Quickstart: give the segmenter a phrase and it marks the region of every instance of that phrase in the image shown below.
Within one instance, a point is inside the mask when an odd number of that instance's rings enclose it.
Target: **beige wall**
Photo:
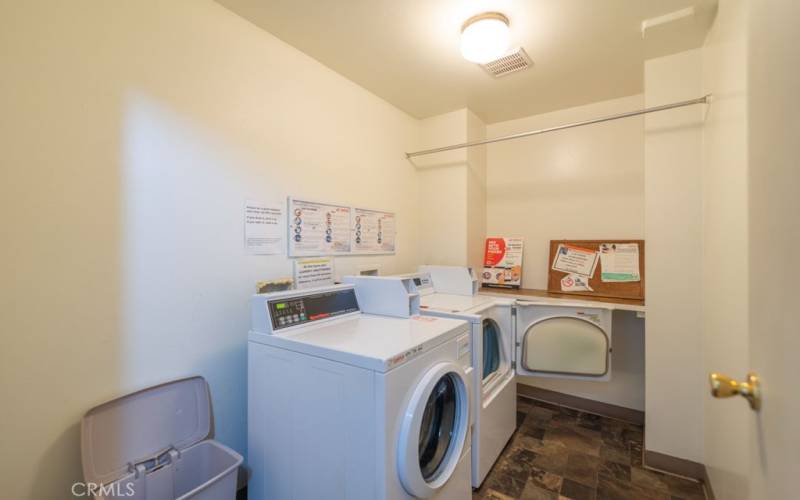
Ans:
[[[468,147],[467,152],[468,173],[467,178],[467,263],[475,269],[480,269],[483,265],[483,253],[486,235],[487,202],[486,195],[487,157],[486,146]],[[486,139],[486,124],[470,110],[467,115],[467,141],[472,142]]]
[[[420,186],[421,214],[425,221],[420,224],[420,261],[429,264],[481,266],[482,260],[482,251],[485,234],[486,201],[485,196],[486,155],[484,146],[436,153],[414,158],[410,161],[417,169]],[[420,121],[420,150],[482,139],[486,136],[486,126],[471,110],[463,109],[425,119]]]
[[[378,263],[383,273],[409,271],[420,263],[417,252],[419,210],[417,174],[402,153],[418,147],[418,122],[210,0],[175,0],[167,2],[3,2],[0,6],[0,146],[1,155],[0,210],[4,244],[0,245],[2,342],[0,353],[0,398],[2,402],[0,476],[4,499],[67,499],[71,483],[81,478],[78,422],[88,408],[129,391],[172,378],[201,373],[210,380],[218,440],[245,452],[246,334],[249,324],[247,300],[257,279],[291,274],[290,262],[284,257],[245,256],[242,247],[242,204],[247,198],[283,202],[288,194],[396,210],[399,219],[397,256],[336,260],[341,274],[363,263]]]
[[[522,139],[488,145],[487,236],[519,236],[524,238],[523,287],[545,289],[547,285],[549,241],[555,239],[643,238],[644,232],[644,151],[643,118],[633,118]],[[643,321],[628,313],[616,313],[612,327],[614,350],[612,381],[605,383],[535,378],[521,378],[523,383],[638,410],[644,410],[644,342]],[[642,108],[643,96],[637,95],[489,125],[487,136],[494,137]]]
[[[703,106],[693,106],[645,116],[645,238],[647,242],[646,281],[647,312],[646,329],[646,424],[645,446],[649,450],[698,462],[703,462],[703,403],[707,389],[703,372],[702,341],[703,237],[702,134]],[[645,102],[648,107],[694,98],[702,94],[702,49],[645,61]]]
[[[703,169],[703,350],[705,373],[714,371],[740,377],[749,366],[748,345],[748,224],[747,103],[746,2],[742,0],[722,0],[719,4],[717,16],[703,48],[703,77],[704,93],[713,94],[713,102],[707,109],[704,128]],[[707,391],[705,395],[704,458],[715,494],[719,499],[747,499],[748,495],[749,448],[746,439],[730,439],[749,427],[749,414],[742,401],[713,399]]]
[[[523,287],[545,290],[547,282],[549,241],[555,239],[640,238],[644,236],[643,142],[643,119],[638,117],[488,145],[487,224],[489,236],[517,236],[525,238],[523,277]],[[641,108],[643,104],[643,95],[632,96],[489,125],[486,135],[494,137]]]

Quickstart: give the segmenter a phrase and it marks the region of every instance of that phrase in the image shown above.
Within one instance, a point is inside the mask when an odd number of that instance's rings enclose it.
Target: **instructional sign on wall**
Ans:
[[[335,254],[345,254],[351,251],[350,233],[351,207],[331,204],[320,203],[290,198],[288,204],[288,219],[289,256],[317,256]]]
[[[316,258],[314,259],[299,259],[294,261],[294,282],[297,289],[303,289],[330,285],[334,285],[334,268],[333,259],[329,258]]]
[[[485,243],[484,266],[482,273],[482,284],[488,286],[511,287],[518,288],[521,284],[522,272],[523,238],[507,238],[499,237],[497,238],[487,238]]]
[[[623,244],[619,243],[604,243],[600,245],[601,277],[602,282],[640,282],[639,259],[639,248],[638,244],[634,243]]]
[[[283,206],[247,200],[244,207],[244,246],[247,253],[255,255],[272,255],[284,253],[283,237],[284,233],[283,226]]]
[[[552,270],[568,273],[572,273],[583,276],[590,277],[594,274],[595,268],[597,264],[599,252],[590,249],[564,244],[560,244],[557,250],[556,256],[552,264]]]
[[[352,219],[352,253],[371,254],[395,253],[396,229],[396,219],[394,213],[367,209],[354,208]]]

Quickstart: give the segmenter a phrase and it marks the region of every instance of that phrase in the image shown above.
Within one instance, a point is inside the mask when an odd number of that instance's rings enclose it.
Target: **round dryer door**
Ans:
[[[447,362],[436,365],[425,374],[414,392],[404,414],[398,445],[398,471],[402,484],[408,493],[419,498],[429,498],[447,482],[458,464],[464,447],[469,423],[469,396],[464,371],[458,364]]]
[[[523,354],[522,366],[527,370],[544,374],[556,374],[592,377],[602,377],[608,374],[610,345],[608,335],[596,324],[581,318],[567,316],[546,318],[530,326],[524,336],[522,350]]]

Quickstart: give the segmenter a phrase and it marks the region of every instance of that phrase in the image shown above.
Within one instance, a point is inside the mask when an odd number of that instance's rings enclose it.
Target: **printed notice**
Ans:
[[[624,244],[614,243],[604,243],[600,245],[601,279],[604,282],[640,282],[639,255],[639,245],[636,243],[628,243]]]
[[[334,285],[334,272],[333,259],[329,258],[318,258],[316,259],[299,259],[294,261],[294,281],[297,289],[304,289],[330,285]]]
[[[253,201],[246,201],[244,208],[244,242],[245,250],[248,254],[259,255],[272,255],[284,253],[283,236],[283,206]]]
[[[566,244],[559,244],[554,261],[552,265],[553,270],[589,277],[593,276],[598,260],[598,252],[593,250]]]
[[[351,252],[350,231],[351,207],[312,202],[290,198],[288,215],[289,251],[289,256],[317,256],[335,254],[345,254]]]
[[[575,274],[569,274],[562,278],[560,283],[561,285],[561,290],[565,292],[588,291],[593,291],[588,282],[588,278]]]
[[[353,208],[352,249],[354,253],[371,254],[386,254],[395,252],[396,228],[395,213],[365,209]]]

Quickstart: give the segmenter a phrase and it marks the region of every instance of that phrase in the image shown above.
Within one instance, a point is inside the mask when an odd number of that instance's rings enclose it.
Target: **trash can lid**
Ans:
[[[131,466],[159,456],[173,447],[179,451],[208,438],[211,431],[211,411],[208,385],[203,377],[198,376],[166,383],[139,391],[95,407],[82,418],[81,445],[84,479],[88,482],[107,484],[120,479],[132,471]]]

